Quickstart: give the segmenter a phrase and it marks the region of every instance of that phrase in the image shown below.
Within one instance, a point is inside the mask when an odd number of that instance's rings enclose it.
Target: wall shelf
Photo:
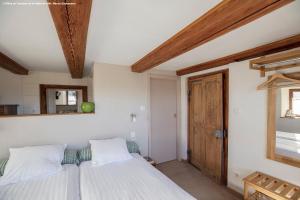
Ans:
[[[251,69],[260,71],[261,77],[265,77],[265,73],[268,72],[273,71],[286,69],[300,66],[300,49],[277,54],[269,56],[265,56],[257,59],[252,60],[249,62],[250,68]]]

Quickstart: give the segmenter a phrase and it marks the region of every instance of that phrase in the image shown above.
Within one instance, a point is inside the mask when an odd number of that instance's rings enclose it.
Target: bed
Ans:
[[[48,177],[30,180],[8,185],[0,186],[0,199],[3,200],[80,200],[79,187],[79,168],[75,165],[67,164],[63,166],[63,170],[54,175]]]
[[[300,159],[300,134],[298,133],[293,133],[278,131],[276,131],[276,153],[279,154],[291,157],[298,159]]]
[[[112,163],[101,166],[93,166],[91,161],[87,161],[80,164],[80,191],[82,200],[136,200],[154,200],[152,199],[161,200],[193,200],[195,199],[155,168],[151,165],[138,154],[133,154],[133,159],[121,162]]]

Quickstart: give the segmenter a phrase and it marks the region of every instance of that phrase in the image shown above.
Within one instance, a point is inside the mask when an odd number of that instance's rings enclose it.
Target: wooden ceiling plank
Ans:
[[[49,4],[49,9],[51,13],[62,47],[72,78],[81,78],[83,77],[85,58],[87,37],[90,15],[92,3],[92,0],[48,0]],[[60,5],[51,4],[53,3],[75,3],[74,5],[70,4]]]
[[[132,71],[137,72],[143,72],[184,53],[193,49],[224,34],[244,25],[293,1],[294,0],[245,0],[241,1],[237,0],[225,0],[219,4],[175,35],[158,47],[134,64],[132,66]]]
[[[189,67],[184,68],[176,71],[177,75],[180,76],[192,73],[209,69],[221,66],[232,63],[233,62],[238,62],[258,57],[276,53],[300,47],[300,34],[298,34],[293,36],[277,41],[267,44],[250,49],[237,53],[227,56],[206,62]]]
[[[0,53],[0,67],[1,67],[13,73],[21,75],[28,75],[28,69],[27,69],[16,62],[1,52]]]

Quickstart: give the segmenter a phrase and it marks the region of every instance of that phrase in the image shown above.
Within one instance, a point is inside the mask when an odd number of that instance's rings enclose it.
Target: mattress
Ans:
[[[300,134],[298,133],[292,133],[286,132],[276,131],[276,153],[279,154],[291,157],[298,159],[300,159],[300,150],[299,152],[300,146]]]
[[[158,200],[194,200],[194,198],[178,186],[163,174],[151,165],[140,156],[137,154],[132,154],[134,158],[126,161],[108,164],[101,166],[93,166],[91,161],[81,163],[80,168],[80,185],[81,199],[84,200]]]
[[[3,200],[80,200],[79,181],[79,168],[75,165],[63,165],[63,170],[57,174],[47,177],[31,180],[9,185],[4,186],[0,186],[0,199]]]

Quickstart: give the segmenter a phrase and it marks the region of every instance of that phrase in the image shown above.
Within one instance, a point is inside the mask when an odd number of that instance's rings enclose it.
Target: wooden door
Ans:
[[[189,162],[200,169],[206,174],[214,178],[218,183],[223,183],[224,179],[224,166],[225,162],[224,145],[225,136],[224,125],[224,116],[223,118],[224,111],[223,72],[215,74],[204,76],[189,81],[189,153]]]

